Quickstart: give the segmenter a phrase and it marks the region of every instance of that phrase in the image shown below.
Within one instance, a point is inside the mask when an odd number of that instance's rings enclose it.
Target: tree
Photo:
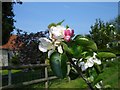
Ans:
[[[114,25],[117,33],[116,38],[116,40],[120,40],[120,14],[119,16],[109,22],[110,23]]]
[[[11,34],[11,33],[15,28],[14,23],[15,21],[13,17],[15,16],[13,10],[13,4],[14,6],[15,2],[2,2],[2,45],[7,43]],[[16,3],[22,4],[22,2],[18,2]]]
[[[44,63],[45,59],[45,55],[47,54],[40,52],[40,50],[38,48],[39,42],[39,38],[42,37],[46,37],[46,36],[48,32],[48,31],[43,32],[43,31],[35,33],[32,33],[28,34],[27,32],[23,32],[22,30],[17,29],[17,39],[14,41],[16,42],[15,45],[17,48],[17,52],[16,56],[17,54],[17,59],[15,59],[19,61],[16,61],[20,63],[18,64],[36,64],[37,62]]]
[[[110,42],[114,41],[116,38],[117,33],[116,35],[117,32],[115,27],[113,27],[115,26],[108,22],[105,23],[99,19],[97,19],[94,25],[91,26],[90,36],[88,35],[90,38],[94,40],[97,45],[99,49],[106,48],[106,45]]]

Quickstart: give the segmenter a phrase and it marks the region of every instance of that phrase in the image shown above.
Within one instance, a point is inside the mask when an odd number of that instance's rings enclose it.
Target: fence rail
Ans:
[[[27,65],[13,66],[4,66],[0,67],[0,70],[8,70],[8,85],[0,87],[1,88],[3,89],[8,88],[20,87],[21,86],[29,85],[41,82],[45,82],[45,88],[48,88],[48,81],[55,79],[57,79],[57,77],[55,76],[48,77],[48,66],[51,66],[49,65],[45,62],[45,64],[31,64]],[[24,82],[15,84],[12,84],[12,74],[11,70],[19,70],[29,68],[41,68],[39,67],[44,67],[44,70],[45,78],[42,78],[34,80]],[[68,65],[69,67],[69,62],[67,63]]]
[[[16,88],[16,87],[21,87],[21,86],[30,85],[32,84],[40,83],[40,82],[48,82],[49,80],[57,79],[57,77],[56,76],[53,76],[48,78],[36,79],[37,80],[27,81],[28,82],[18,83],[18,84],[12,84],[12,85],[3,86],[2,89],[6,89],[6,88]],[[46,85],[46,84],[45,85]],[[48,85],[47,85],[48,86]],[[48,87],[47,88],[48,88]]]
[[[33,68],[46,67],[50,65],[47,64],[28,64],[30,65],[25,65],[13,66],[4,66],[0,67],[0,70],[18,70],[28,68]]]

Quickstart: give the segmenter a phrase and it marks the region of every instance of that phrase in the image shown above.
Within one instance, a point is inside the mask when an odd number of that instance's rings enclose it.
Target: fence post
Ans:
[[[11,70],[12,69],[8,70],[8,85],[11,85],[12,83],[12,77],[11,73],[12,75]],[[10,51],[8,49],[8,66],[12,65],[11,64],[10,57]]]
[[[48,74],[47,65],[45,68],[45,79],[47,79],[47,81],[45,83],[45,87],[47,90],[48,86]],[[47,60],[45,60],[45,64],[47,64]]]
[[[11,83],[11,70],[8,70],[8,85],[11,85],[12,81]]]

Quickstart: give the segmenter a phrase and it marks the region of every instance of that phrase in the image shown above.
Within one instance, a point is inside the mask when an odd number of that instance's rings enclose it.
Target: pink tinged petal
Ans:
[[[64,30],[64,36],[68,35],[67,34],[67,30]]]
[[[74,30],[71,31],[71,36],[75,35],[74,34]]]
[[[70,36],[71,33],[70,30],[64,30],[64,35],[66,36]]]
[[[65,36],[64,39],[65,41],[69,42],[71,38],[70,36]]]

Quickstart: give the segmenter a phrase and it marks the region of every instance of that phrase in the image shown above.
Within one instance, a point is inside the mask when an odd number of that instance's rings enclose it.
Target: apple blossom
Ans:
[[[39,44],[39,50],[43,52],[47,52],[49,50],[54,48],[53,44],[52,43],[49,39],[43,37],[39,39],[40,43]]]
[[[56,39],[60,39],[64,38],[64,31],[66,28],[60,25],[55,26],[57,27],[53,26],[49,29],[49,34],[50,34],[49,38],[53,40]]]
[[[99,65],[101,64],[101,60],[97,59],[96,56],[98,54],[94,53],[93,52],[93,57],[88,58],[86,64],[85,62],[85,66],[92,67],[94,64],[95,63]]]
[[[64,40],[68,42],[70,41],[72,35],[73,37],[74,34],[74,30],[72,30],[69,28],[66,30],[64,30]]]
[[[88,68],[93,66],[94,64],[95,63],[99,65],[101,64],[101,62],[98,58],[97,60],[96,55],[98,54],[94,53],[93,52],[93,56],[88,58],[86,64],[84,61],[80,62],[79,65],[80,68],[81,66],[81,70],[84,71]],[[81,59],[79,60],[81,61]]]

